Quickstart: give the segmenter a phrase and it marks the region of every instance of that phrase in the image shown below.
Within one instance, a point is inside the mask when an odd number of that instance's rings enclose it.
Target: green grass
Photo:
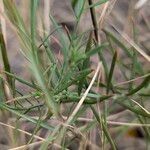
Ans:
[[[149,125],[150,117],[150,113],[147,109],[146,105],[150,97],[150,70],[144,67],[142,60],[144,55],[146,55],[146,61],[144,58],[144,63],[149,63],[148,58],[150,57],[144,53],[143,57],[132,43],[125,42],[123,37],[110,29],[104,26],[101,31],[103,32],[104,38],[99,41],[99,30],[96,13],[95,9],[108,0],[105,0],[95,3],[91,0],[87,4],[85,0],[72,0],[72,6],[76,19],[75,29],[72,33],[58,24],[55,18],[49,13],[49,20],[52,23],[54,30],[41,36],[38,32],[37,26],[39,22],[40,5],[38,0],[31,0],[29,5],[30,11],[30,26],[26,26],[23,18],[16,4],[10,0],[3,0],[5,13],[7,19],[11,23],[21,45],[18,49],[21,49],[28,62],[27,70],[31,70],[32,81],[16,75],[10,67],[7,48],[3,35],[2,28],[0,31],[0,44],[3,67],[0,73],[0,106],[1,116],[7,112],[10,114],[5,118],[5,124],[11,118],[16,119],[16,128],[19,133],[18,123],[29,122],[35,126],[29,139],[26,143],[16,143],[17,146],[23,145],[29,147],[33,145],[35,136],[40,137],[39,132],[45,129],[47,133],[40,144],[39,149],[44,150],[52,145],[63,149],[67,149],[78,141],[80,149],[86,149],[86,146],[95,146],[102,149],[108,149],[110,146],[112,150],[117,150],[116,140],[118,139],[120,134],[124,135],[124,131],[132,126],[132,121],[126,129],[123,124],[119,130],[115,127],[110,127],[108,123],[108,119],[111,115],[118,114],[118,106],[124,111],[128,110],[134,117],[133,122],[141,125],[145,136],[145,141],[148,149],[150,138],[150,129],[145,125]],[[93,26],[88,35],[86,32],[80,33],[77,30],[81,17],[88,10],[91,16],[91,22]],[[51,41],[53,37],[53,32],[58,34],[57,40],[60,46],[60,54],[63,59],[59,59],[58,54],[56,54],[51,46]],[[92,138],[89,136],[95,128],[100,137],[99,144],[91,143]],[[16,85],[16,81],[30,89],[31,92],[21,93]],[[92,67],[91,59],[93,56],[99,58],[95,68]],[[110,132],[110,128],[116,130],[116,137]],[[50,120],[55,120],[55,125],[50,123]],[[91,112],[91,119],[86,113]],[[16,146],[11,143],[10,146],[11,148]],[[134,30],[134,38],[137,36]],[[119,84],[120,80],[122,80],[123,84]],[[136,38],[132,40],[137,43]],[[41,30],[45,30],[43,25]],[[135,30],[136,26],[131,26]],[[125,59],[121,58],[123,54]],[[117,132],[119,133],[117,138]]]

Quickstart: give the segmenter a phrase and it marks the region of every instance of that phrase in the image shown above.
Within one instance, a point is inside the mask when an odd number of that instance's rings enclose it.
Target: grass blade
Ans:
[[[10,65],[9,62],[8,58],[7,51],[4,39],[2,31],[1,24],[0,25],[0,48],[2,56],[4,66],[4,70],[10,73],[11,73]],[[6,73],[7,80],[11,88],[13,85],[12,80]]]
[[[37,124],[38,121],[26,115],[22,114],[16,110],[11,109],[11,107],[3,103],[0,103],[0,109],[4,109],[14,114],[27,120],[35,124]],[[40,126],[51,131],[53,130],[53,127],[45,123],[41,122],[40,125]]]
[[[112,84],[111,82],[114,70],[117,59],[117,51],[115,51],[112,61],[109,74],[108,76],[107,87],[107,95],[109,93],[110,87]]]
[[[149,76],[147,77],[146,77],[142,83],[137,87],[133,89],[127,94],[126,95],[128,96],[132,95],[136,93],[144,87],[150,84],[150,76]]]
[[[100,126],[101,126],[102,123],[102,129],[104,132],[104,133],[108,140],[110,144],[112,149],[115,150],[117,150],[116,145],[111,137],[110,132],[109,134],[108,129],[103,120],[100,120],[100,118],[98,114],[94,108],[95,107],[91,106],[90,107],[92,111]]]

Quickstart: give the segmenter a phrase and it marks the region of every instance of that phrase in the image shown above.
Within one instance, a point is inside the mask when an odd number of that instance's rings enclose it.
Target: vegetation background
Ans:
[[[110,149],[131,150],[137,149],[141,150],[150,149],[150,105],[149,101],[150,95],[150,72],[149,68],[150,58],[149,56],[150,52],[150,1],[146,0],[43,0],[1,0],[0,3],[0,105],[0,150],[39,149],[43,150],[50,149],[58,149],[85,150],[83,149],[97,150],[101,149],[106,150]]]

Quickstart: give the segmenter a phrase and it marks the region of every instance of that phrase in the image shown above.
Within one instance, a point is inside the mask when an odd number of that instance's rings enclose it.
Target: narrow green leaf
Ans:
[[[128,57],[132,58],[132,54],[130,53],[128,49],[125,45],[125,44],[122,43],[119,39],[115,37],[116,36],[112,34],[112,33],[105,29],[103,29],[104,33],[110,37],[114,42],[116,44],[121,48],[123,49],[121,50],[124,50]]]
[[[69,75],[73,75],[69,77],[73,77],[72,78],[68,78],[67,83],[66,80],[62,80],[61,83],[60,82],[58,87],[57,85],[57,89],[56,87],[54,94],[57,94],[65,90],[70,86],[74,84],[79,84],[77,82],[79,81],[84,77],[91,73],[91,70],[90,69],[86,69],[82,71],[81,71],[77,74],[72,73]]]
[[[34,85],[31,83],[17,76],[16,75],[5,71],[6,74],[12,78],[13,78],[22,83],[30,87],[35,89],[40,90],[40,89],[37,84],[36,86],[34,83]]]
[[[103,55],[103,49],[99,49],[101,50],[98,52],[99,59],[102,63],[103,64],[106,77],[106,81],[108,78],[108,68],[107,63]]]
[[[78,94],[80,95],[81,94],[84,83],[87,85],[86,77],[82,78],[79,82],[78,87]],[[90,33],[88,41],[86,46],[85,53],[89,52],[91,48],[92,44],[92,33]],[[88,68],[90,64],[90,58],[91,57],[87,58],[83,61],[83,64],[81,68],[83,70]],[[79,67],[80,69],[80,66]]]
[[[133,105],[131,107],[130,102],[128,105],[127,102],[131,101],[126,98],[125,100],[125,97],[121,98],[120,98],[116,100],[117,103],[125,108],[129,110],[137,115],[141,115],[141,116],[150,118],[150,114],[147,113],[140,108],[139,107],[133,107]],[[135,103],[134,105],[135,106]]]
[[[111,95],[104,95],[93,97],[91,97],[90,95],[85,99],[84,104],[94,104],[99,103],[106,100],[110,100],[108,99],[112,97]],[[65,95],[62,95],[59,99],[60,102],[64,103],[77,102],[78,103],[82,96],[83,95],[79,96],[77,95],[79,94],[69,94]]]
[[[149,76],[147,77],[146,77],[142,83],[135,88],[131,90],[128,94],[125,95],[129,96],[132,95],[136,93],[144,87],[148,85],[149,83],[150,85],[150,76]]]
[[[37,120],[30,117],[26,115],[22,114],[19,112],[10,108],[9,106],[3,103],[0,103],[0,109],[4,109],[14,114],[27,120],[35,124],[37,124]],[[42,122],[41,121],[40,126],[51,131],[53,131],[54,128],[46,123]]]
[[[4,70],[10,73],[11,73],[10,65],[9,62],[8,58],[7,51],[4,39],[2,31],[1,24],[0,25],[0,48],[2,56],[4,68]],[[11,88],[13,85],[12,80],[6,73],[6,75],[8,82],[8,83],[10,86]]]
[[[54,17],[50,15],[50,20],[51,20],[53,25],[55,28],[56,30],[57,28],[57,32],[59,35],[59,41],[61,44],[61,50],[63,54],[64,58],[63,68],[62,69],[62,73],[66,71],[66,67],[68,64],[68,58],[70,57],[68,57],[70,53],[69,50],[69,41],[67,37],[65,35],[63,31],[63,30],[60,29],[58,24],[54,18]]]
[[[100,120],[100,118],[97,112],[92,105],[91,107],[90,105],[91,110],[92,110],[94,115],[98,122],[101,127],[102,124],[102,129],[104,132],[104,133],[108,140],[110,144],[112,149],[115,150],[117,150],[116,145],[111,136],[109,132],[108,133],[108,129],[106,125],[103,120]]]
[[[107,87],[107,95],[109,93],[110,87],[112,84],[111,82],[114,70],[117,59],[117,51],[115,51],[112,61],[109,74],[108,76]]]
[[[34,57],[35,61],[38,62],[39,61],[38,58],[37,51],[36,42],[35,38],[36,40],[36,12],[38,4],[38,0],[31,0],[31,2],[30,7],[31,5],[30,10],[30,14],[31,18],[30,16],[30,21],[31,27],[30,25],[31,33],[31,43],[32,53],[32,57]]]
[[[105,43],[101,45],[96,47],[97,48],[95,48],[91,50],[86,53],[86,58],[89,58],[93,55],[100,52],[100,51],[108,46],[108,43]]]
[[[84,7],[86,0],[72,0],[72,6],[75,13],[76,18],[77,18],[78,23],[80,19],[83,11],[84,9]]]
[[[0,96],[1,100],[0,101],[3,102],[5,101],[2,101],[6,98],[5,95],[4,86],[4,82],[3,78],[0,77]]]

